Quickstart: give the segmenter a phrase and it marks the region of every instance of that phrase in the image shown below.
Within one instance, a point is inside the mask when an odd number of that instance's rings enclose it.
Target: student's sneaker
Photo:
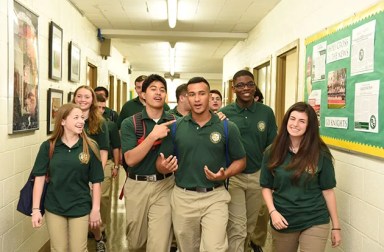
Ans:
[[[96,242],[96,252],[107,252],[106,245],[104,241],[103,240],[102,238],[100,241]]]

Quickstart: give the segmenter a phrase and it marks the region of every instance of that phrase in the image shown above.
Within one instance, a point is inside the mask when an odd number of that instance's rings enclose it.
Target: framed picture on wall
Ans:
[[[69,92],[67,96],[67,103],[73,102],[72,101],[74,97],[74,92]]]
[[[62,78],[62,48],[63,30],[56,24],[52,21],[51,20],[49,27],[49,78],[55,80],[61,80]]]
[[[68,77],[69,81],[75,82],[79,82],[80,80],[81,51],[80,47],[75,43],[71,41],[69,44],[69,48],[68,69]]]
[[[50,88],[49,90],[48,88],[47,103],[47,134],[49,134],[53,132],[55,121],[55,117],[59,109],[63,104],[63,92],[62,90],[54,89]]]
[[[38,100],[39,90],[38,47],[38,16],[34,13],[16,1],[8,1],[9,6],[13,6],[12,15],[9,15],[8,24],[8,36],[9,40],[8,51],[8,104],[8,133],[11,134],[39,129],[39,105]]]

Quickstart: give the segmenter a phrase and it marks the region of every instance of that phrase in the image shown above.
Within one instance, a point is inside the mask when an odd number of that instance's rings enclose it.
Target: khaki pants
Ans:
[[[228,219],[228,204],[230,200],[230,196],[223,186],[216,189],[210,192],[203,193],[185,190],[175,186],[171,197],[173,226],[178,246],[179,251],[186,252],[196,252],[200,251],[219,252],[225,252],[228,248],[228,244],[226,230]]]
[[[107,160],[106,167],[105,165],[104,172],[104,180],[101,184],[101,196],[100,211],[102,222],[101,231],[105,230],[106,224],[110,222],[111,202],[111,194],[112,178],[111,174],[114,167],[114,162],[111,160]]]
[[[268,232],[269,214],[268,209],[263,199],[262,205],[259,211],[255,229],[250,238],[251,241],[255,244],[261,247],[265,245],[265,240],[266,242]]]
[[[229,191],[231,198],[229,205],[229,218],[227,232],[228,232],[229,252],[238,252],[249,251],[248,244],[251,236],[254,231],[256,224],[258,215],[262,202],[261,188],[259,183],[260,171],[250,174],[241,173],[230,178]]]
[[[272,228],[272,240],[273,252],[297,252],[298,247],[300,247],[300,252],[324,252],[327,241],[329,235],[329,231],[330,223],[326,224],[313,226],[307,229],[300,232],[286,233],[282,233],[277,231]]]
[[[48,211],[46,211],[46,221],[50,239],[50,248],[52,252],[87,252],[87,239],[88,227],[89,215],[81,217],[73,218],[65,217],[51,213]]]
[[[140,181],[133,180],[128,178],[125,185],[124,190],[126,213],[127,231],[128,251],[169,252],[172,238],[172,227],[170,197],[171,191],[174,185],[174,176],[171,176],[162,180],[154,182]]]

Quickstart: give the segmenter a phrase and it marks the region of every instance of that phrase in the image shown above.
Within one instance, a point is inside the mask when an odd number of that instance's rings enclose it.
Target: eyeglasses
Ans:
[[[244,89],[245,87],[252,88],[256,86],[257,85],[253,82],[243,83],[244,82],[240,82],[234,85],[234,87],[238,89]]]

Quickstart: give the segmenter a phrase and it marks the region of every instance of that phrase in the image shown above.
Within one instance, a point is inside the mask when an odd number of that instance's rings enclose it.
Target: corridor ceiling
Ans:
[[[169,72],[169,45],[175,45],[175,72],[180,74],[187,73],[213,73],[218,74],[222,73],[222,62],[224,55],[240,41],[245,40],[252,29],[278,4],[281,0],[178,0],[178,10],[176,27],[172,29],[168,27],[167,12],[167,0],[68,0],[93,24],[101,30],[102,36],[112,39],[112,44],[126,59],[130,64],[132,71],[143,71],[164,73]]]

